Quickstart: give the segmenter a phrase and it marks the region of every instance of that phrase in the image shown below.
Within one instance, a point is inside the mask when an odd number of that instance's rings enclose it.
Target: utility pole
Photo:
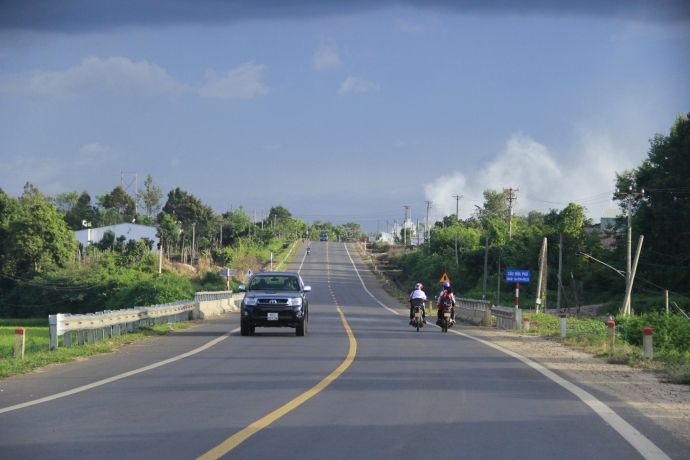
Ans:
[[[458,234],[456,231],[455,236],[455,250],[456,266],[459,265],[458,246]]]
[[[559,260],[558,275],[557,298],[557,314],[560,315],[561,309],[561,292],[562,266],[563,244],[563,235],[561,232],[559,239]]]
[[[191,263],[192,267],[194,265],[195,247],[195,223],[192,223],[193,231],[193,235],[191,249]]]
[[[542,303],[542,298],[541,294],[542,290],[542,285],[544,281],[545,269],[546,256],[547,238],[545,237],[543,241],[540,253],[539,262],[539,277],[538,282],[537,293],[535,301],[535,312],[538,314]],[[546,290],[545,287],[544,285],[544,290]]]
[[[459,222],[460,218],[459,217],[459,200],[465,197],[463,196],[455,195],[457,196],[451,196],[456,199],[456,222]]]
[[[219,249],[222,250],[222,230],[223,226],[221,222],[220,229],[220,234]]]
[[[159,278],[161,277],[162,273],[162,257],[163,253],[164,239],[162,229],[161,231],[160,243],[159,254],[159,268],[158,272]],[[668,301],[667,303],[667,311],[668,309]]]
[[[631,294],[635,275],[638,263],[642,245],[644,236],[640,234],[638,244],[630,278],[630,279],[626,288],[626,294],[623,307],[623,314],[626,316],[630,316],[631,312]]]
[[[500,299],[501,277],[501,267],[502,249],[499,248],[499,254],[497,267],[497,295],[496,306],[500,306]]]
[[[407,205],[404,206],[405,210],[405,218],[403,224],[403,230],[404,235],[403,242],[403,252],[405,252],[406,248],[406,234],[408,215],[408,211],[410,210],[411,206]]]
[[[508,216],[509,224],[509,240],[512,240],[512,218],[513,206],[513,202],[517,200],[517,196],[512,194],[520,191],[519,187],[518,189],[513,189],[511,185],[508,189],[504,188],[503,190],[509,192],[508,200],[509,204]]]
[[[482,299],[486,300],[487,279],[488,269],[488,249],[489,239],[490,238],[486,237],[485,250],[484,272],[483,288],[483,292]]]
[[[426,224],[425,230],[426,236],[425,234],[425,239],[428,244],[428,251],[430,255],[431,241],[431,234],[429,226],[429,211],[433,202],[434,201],[424,201],[427,205]]]
[[[626,192],[617,191],[617,195],[625,199],[626,200],[627,220],[627,248],[626,271],[626,291],[631,282],[631,248],[632,230],[631,225],[632,203],[637,198],[644,195],[644,189],[639,192],[634,192],[631,185]],[[626,314],[627,307],[624,303],[624,309],[623,314]],[[627,299],[623,302],[627,304]]]

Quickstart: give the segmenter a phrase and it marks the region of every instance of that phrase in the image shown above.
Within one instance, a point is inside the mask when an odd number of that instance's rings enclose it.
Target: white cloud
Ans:
[[[367,92],[380,89],[380,85],[376,83],[369,81],[356,77],[348,77],[341,85],[340,89],[337,93],[341,95],[352,92],[356,93],[360,93]]]
[[[570,201],[588,207],[588,215],[598,219],[602,207],[607,207],[614,188],[615,172],[625,168],[621,166],[631,164],[631,159],[623,152],[615,147],[609,137],[583,133],[582,143],[574,153],[562,156],[567,159],[559,162],[546,147],[519,133],[514,135],[507,141],[505,149],[481,170],[474,172],[452,172],[425,186],[425,197],[432,202],[438,216],[454,214],[456,203],[453,195],[464,195],[464,199],[460,201],[460,215],[464,218],[469,217],[483,201],[483,191],[487,189],[501,190],[508,187],[519,188],[516,212],[523,213],[533,210],[545,212],[552,208],[563,209]]]
[[[224,75],[220,76],[213,70],[207,70],[206,75],[207,83],[199,89],[200,96],[206,98],[227,99],[249,99],[253,98],[257,95],[264,94],[270,91],[270,88],[260,81],[261,74],[265,67],[261,65],[256,65],[252,62],[248,62],[233,70],[227,71]]]
[[[132,88],[151,94],[177,91],[183,89],[182,85],[166,73],[165,69],[145,61],[134,63],[129,58],[121,57],[112,57],[106,60],[102,60],[96,57],[90,57],[83,60],[81,65],[62,71],[44,71],[36,70],[29,73],[0,75],[0,92],[13,97],[46,100],[57,100],[73,98],[92,92],[113,91]]]
[[[312,63],[316,71],[324,71],[336,69],[342,65],[342,61],[340,59],[336,49],[335,44],[324,44],[326,43],[320,45],[312,57]]]

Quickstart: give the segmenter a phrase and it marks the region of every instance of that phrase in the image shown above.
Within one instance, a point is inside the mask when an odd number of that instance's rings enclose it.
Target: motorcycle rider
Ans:
[[[307,255],[310,255],[310,247],[307,247]]]
[[[423,286],[420,282],[415,285],[415,288],[410,295],[410,325],[414,324],[413,323],[413,319],[414,307],[415,303],[422,302],[422,319],[424,324],[426,324],[425,315],[425,311],[423,303],[427,300],[427,297],[423,290]]]
[[[454,312],[455,298],[453,294],[451,286],[449,282],[444,282],[442,291],[438,298],[437,310],[437,325],[440,325],[443,312],[443,303],[445,299],[450,299],[451,305],[451,322],[454,323],[455,321],[455,310]]]

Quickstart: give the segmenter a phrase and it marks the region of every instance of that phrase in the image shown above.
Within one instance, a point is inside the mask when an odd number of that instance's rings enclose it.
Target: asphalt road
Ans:
[[[300,272],[306,284],[311,285],[308,336],[296,337],[293,329],[258,329],[253,337],[240,337],[238,330],[203,351],[171,363],[62,398],[0,414],[0,458],[197,458],[316,386],[345,363],[351,344],[340,311],[344,316],[356,341],[356,354],[350,365],[330,384],[299,405],[281,410],[280,417],[235,446],[224,458],[261,459],[416,459],[420,458],[517,459],[629,459],[644,458],[625,438],[574,394],[518,359],[464,336],[442,332],[430,324],[418,332],[408,325],[408,313],[387,297],[352,245],[312,242],[311,256],[305,257],[305,244],[299,249],[288,269]],[[193,328],[122,348],[117,352],[0,382],[0,410],[128,372],[193,350],[238,328],[240,315],[230,314]],[[689,458],[686,448],[633,412],[619,414],[672,458]],[[370,296],[355,272],[352,257]],[[471,335],[472,328],[456,327]],[[398,313],[385,309],[377,300]]]

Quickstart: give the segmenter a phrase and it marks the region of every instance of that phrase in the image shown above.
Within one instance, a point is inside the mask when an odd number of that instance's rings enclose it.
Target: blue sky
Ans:
[[[262,2],[262,9],[249,2],[125,2],[123,8],[106,1],[84,10],[82,1],[72,0],[63,9],[36,11],[22,2],[9,2],[0,13],[0,80],[0,188],[17,197],[28,180],[48,194],[87,189],[94,197],[119,185],[121,171],[138,171],[140,185],[148,172],[165,192],[179,185],[220,211],[243,205],[249,211],[282,204],[304,220],[363,221],[368,232],[404,216],[403,205],[411,205],[413,220],[425,216],[425,200],[433,200],[432,220],[455,211],[454,195],[462,195],[460,215],[469,216],[485,188],[519,187],[518,212],[564,207],[570,200],[585,205],[595,220],[609,203],[616,172],[638,165],[648,151],[648,139],[658,132],[667,133],[676,115],[690,111],[690,15],[683,2],[668,1],[646,11],[627,7],[627,2],[594,2],[574,10],[559,6],[545,11],[542,2],[526,2],[521,9],[509,8],[502,2],[437,2],[418,8],[415,2],[380,2],[375,9],[355,1],[349,8],[331,2]]]

